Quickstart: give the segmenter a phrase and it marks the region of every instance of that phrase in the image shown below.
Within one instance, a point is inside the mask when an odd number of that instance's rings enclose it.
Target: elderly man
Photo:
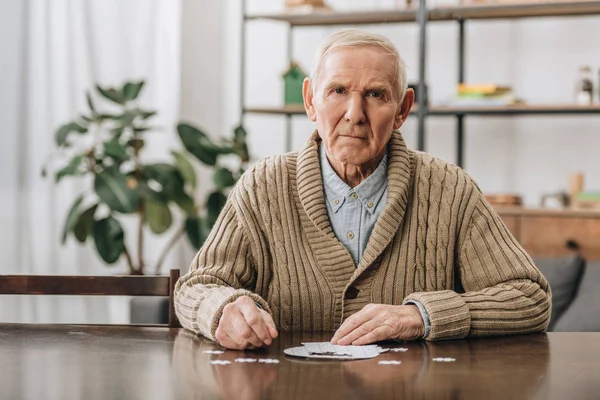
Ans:
[[[277,335],[277,329],[331,331],[333,344],[358,345],[389,339],[455,339],[470,336],[499,335],[544,331],[549,321],[551,299],[549,285],[485,199],[473,180],[463,170],[429,155],[408,149],[399,131],[413,106],[414,92],[407,88],[405,66],[394,45],[382,36],[349,29],[329,36],[318,49],[311,76],[303,85],[306,112],[318,129],[298,152],[265,158],[247,171],[234,188],[209,237],[191,265],[191,270],[176,285],[176,311],[183,326],[233,349],[268,346]]]

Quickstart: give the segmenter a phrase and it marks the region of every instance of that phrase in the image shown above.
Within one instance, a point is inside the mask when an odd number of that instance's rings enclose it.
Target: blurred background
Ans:
[[[162,258],[162,274],[175,267],[185,272],[210,224],[212,203],[216,208],[240,170],[260,158],[300,148],[315,128],[294,106],[288,83],[295,64],[299,74],[310,72],[312,58],[319,42],[342,25],[319,25],[290,29],[290,24],[271,18],[244,18],[248,16],[274,16],[290,13],[336,12],[361,14],[411,11],[405,2],[378,0],[327,0],[328,12],[308,4],[286,5],[286,0],[86,0],[0,0],[0,123],[3,131],[0,149],[0,274],[102,275],[132,273],[131,265],[144,261],[148,275]],[[597,154],[600,147],[600,6],[589,1],[596,11],[574,17],[469,20],[464,31],[464,72],[470,87],[457,87],[459,60],[459,24],[451,20],[428,23],[425,47],[427,98],[431,107],[510,107],[528,105],[561,109],[560,113],[473,115],[464,118],[464,144],[462,166],[474,177],[486,194],[510,197],[514,206],[536,210],[543,204],[559,213],[573,197],[573,184],[590,204],[583,229],[579,219],[569,225],[587,246],[600,240],[599,217],[594,210],[600,188],[600,165]],[[76,144],[56,139],[60,128],[79,118],[65,133],[78,140],[103,126],[132,128],[131,137],[118,145],[131,157],[136,151],[132,141],[143,127],[144,146],[137,160],[144,163],[170,163],[197,208],[192,212],[175,197],[169,197],[168,216],[163,206],[145,220],[143,249],[139,251],[139,209],[119,213],[97,183],[85,160],[101,160],[88,154],[57,183],[56,174],[70,165],[66,157]],[[130,299],[35,297],[1,296],[0,321],[31,322],[129,322],[131,315]],[[420,51],[418,23],[387,23],[381,22],[360,27],[390,37],[407,63],[409,83],[418,83]],[[441,116],[431,115],[425,121],[426,151],[451,162],[457,163],[456,112]],[[75,230],[85,207],[69,218],[78,194],[91,190],[103,202],[87,226],[90,239],[81,243]],[[101,254],[102,243],[108,246],[118,237],[133,254],[131,264],[123,251],[109,264],[110,254]],[[410,148],[418,148],[418,118],[409,118],[402,131]],[[96,230],[97,221],[116,209],[122,231]],[[428,7],[486,6],[450,0],[431,1]],[[177,126],[183,122],[194,127],[199,148]],[[146,120],[142,111],[125,122],[119,115],[136,109],[157,112]],[[135,174],[117,181],[127,185],[140,181]],[[106,171],[118,156],[104,154]],[[563,237],[559,238],[561,250],[539,256],[563,256]],[[172,150],[185,155],[190,163],[172,157]],[[211,154],[225,155],[211,165]],[[143,81],[143,88],[136,91],[134,84]],[[247,145],[251,159],[243,157]],[[561,231],[552,224],[541,227]]]

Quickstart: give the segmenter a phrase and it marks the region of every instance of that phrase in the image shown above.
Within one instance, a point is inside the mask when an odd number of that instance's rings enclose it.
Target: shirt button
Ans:
[[[372,208],[373,206],[373,204],[370,200],[367,204],[368,209],[369,208]]]
[[[354,233],[351,231],[350,230],[347,234],[348,239],[353,239],[354,237]]]
[[[351,195],[352,200],[353,199],[357,199],[358,197],[358,196],[354,191]]]
[[[338,205],[340,201],[338,200],[340,199],[336,199],[333,201],[335,205]]]

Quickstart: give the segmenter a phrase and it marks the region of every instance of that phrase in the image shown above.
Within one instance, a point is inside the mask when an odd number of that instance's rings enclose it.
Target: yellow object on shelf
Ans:
[[[507,93],[511,91],[511,87],[498,85],[494,84],[468,84],[462,83],[458,85],[458,95],[475,95],[473,94],[481,95],[496,95],[503,94]]]

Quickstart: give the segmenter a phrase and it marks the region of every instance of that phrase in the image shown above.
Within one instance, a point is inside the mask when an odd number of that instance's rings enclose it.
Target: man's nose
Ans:
[[[352,93],[348,98],[347,111],[345,115],[346,120],[354,125],[360,125],[366,122],[365,104],[364,99],[361,93]]]

